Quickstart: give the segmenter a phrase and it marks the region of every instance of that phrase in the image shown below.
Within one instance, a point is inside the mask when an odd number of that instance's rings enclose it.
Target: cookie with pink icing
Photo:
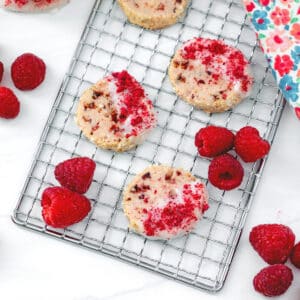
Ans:
[[[177,237],[190,232],[201,218],[203,214],[208,208],[208,196],[205,185],[191,174],[181,169],[160,165],[154,165],[147,168],[135,177],[125,190],[123,197],[123,209],[129,221],[129,227],[138,233],[154,239],[169,239]]]
[[[60,7],[68,3],[70,1],[68,0],[0,0],[0,6],[11,10],[27,12],[37,12]]]
[[[156,117],[152,102],[146,95],[144,90],[138,82],[126,71],[111,73],[85,91],[80,99],[76,115],[76,121],[85,136],[99,147],[120,152],[126,151],[143,142],[148,134],[156,125]]]
[[[180,17],[184,14],[190,0],[124,0],[117,0],[120,6],[124,12],[131,23],[141,26],[147,29],[153,29],[151,30],[160,29],[169,26],[177,22]]]
[[[234,107],[250,94],[253,81],[249,63],[240,50],[226,44],[220,40],[201,38],[194,38],[186,43],[177,51],[170,64],[169,69],[169,78],[177,94],[184,100],[192,105],[209,113],[226,111]]]

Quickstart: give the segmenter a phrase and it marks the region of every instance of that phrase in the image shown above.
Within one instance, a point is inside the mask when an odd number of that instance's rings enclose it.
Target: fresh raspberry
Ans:
[[[62,186],[67,188],[75,192],[82,194],[87,191],[91,184],[96,166],[95,162],[89,158],[85,157],[80,157],[76,158],[73,158],[60,163],[56,166],[55,171],[55,177]]]
[[[209,167],[208,174],[208,178],[212,185],[216,186],[217,188],[225,190],[229,190],[233,189],[237,187],[241,184],[243,178],[244,172],[243,168],[239,162],[230,154],[223,154],[213,159]]]
[[[259,132],[256,128],[250,126],[246,126],[238,131],[236,135],[234,145],[235,145],[235,149],[238,155],[246,162],[254,162],[264,157],[268,153],[270,149],[270,145],[268,141],[264,140],[260,137]]]
[[[11,67],[11,73],[12,79],[16,87],[21,90],[31,90],[37,87],[44,81],[46,69],[46,66],[43,60],[33,54],[29,53],[25,53],[17,58],[14,62]]]
[[[282,264],[278,264],[264,268],[254,277],[253,282],[254,287],[256,291],[264,295],[269,297],[278,296],[286,292],[293,280],[293,275],[292,270],[288,267]]]
[[[250,233],[249,240],[253,247],[258,253],[267,263],[272,264],[277,264],[286,262],[293,248],[295,240],[295,235],[289,227],[279,224],[262,224],[254,227]]]
[[[199,130],[195,137],[195,145],[198,149],[199,154],[203,156],[210,157],[214,157],[227,152],[228,151],[233,148],[234,142],[234,135],[231,131],[226,128],[214,126],[208,126]]]
[[[300,242],[298,242],[294,247],[292,250],[290,257],[291,262],[292,262],[295,267],[300,268]]]
[[[296,107],[295,110],[296,115],[299,120],[300,118],[300,107]],[[1,81],[1,80],[0,79],[0,81]]]
[[[2,62],[0,60],[0,83],[2,81],[4,70],[4,66]]]
[[[41,206],[42,204],[42,215],[44,220],[46,224],[56,228],[62,228],[67,227],[80,221],[87,216],[91,209],[91,205],[89,200],[84,196],[77,193],[73,192],[66,188],[62,187],[50,187],[45,189],[42,195]]]
[[[20,111],[20,103],[17,98],[13,92],[13,91],[8,88],[4,87],[0,87],[0,117],[8,119],[16,118]]]

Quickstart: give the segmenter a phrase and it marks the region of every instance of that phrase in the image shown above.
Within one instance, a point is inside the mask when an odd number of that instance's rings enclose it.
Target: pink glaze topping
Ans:
[[[187,45],[182,49],[181,55],[184,59],[195,60],[200,60],[202,64],[206,66],[206,68],[214,80],[217,81],[220,77],[225,76],[233,82],[239,82],[243,92],[247,93],[252,85],[252,78],[247,71],[249,64],[241,51],[226,44],[222,41],[202,38],[196,38],[187,43]]]
[[[5,6],[8,6],[14,4],[21,8],[26,5],[30,3],[33,3],[36,7],[40,7],[40,8],[49,6],[50,5],[58,1],[56,0],[5,0]]]
[[[124,131],[126,133],[126,137],[135,136],[144,131],[153,127],[155,123],[155,117],[153,111],[153,105],[151,100],[147,98],[143,89],[140,85],[128,72],[124,70],[125,71],[112,73],[108,78],[110,89],[110,94],[116,108],[116,112],[113,117],[115,123],[111,129],[116,132],[120,132]]]
[[[169,232],[180,229],[185,230],[190,230],[190,226],[199,219],[199,213],[203,213],[209,208],[204,193],[204,185],[200,182],[195,184],[185,184],[177,196],[170,195],[167,204],[162,207],[156,207],[148,211],[145,209],[146,218],[143,224],[147,236],[153,236],[157,234],[157,232],[165,230]]]

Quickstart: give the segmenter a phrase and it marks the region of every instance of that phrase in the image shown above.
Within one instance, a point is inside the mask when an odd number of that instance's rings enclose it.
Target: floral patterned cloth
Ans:
[[[260,42],[262,48],[272,68],[274,75],[285,98],[293,107],[298,118],[300,119],[300,0],[243,0],[247,11],[250,16]]]

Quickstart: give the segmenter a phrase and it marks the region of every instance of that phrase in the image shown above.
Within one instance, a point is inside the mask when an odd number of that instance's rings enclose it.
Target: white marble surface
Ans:
[[[48,67],[47,79],[41,88],[28,93],[16,92],[22,104],[22,112],[16,120],[10,121],[0,120],[0,184],[1,188],[0,205],[0,287],[1,299],[46,300],[60,299],[67,300],[132,299],[205,299],[241,300],[265,299],[252,290],[252,277],[265,265],[248,244],[248,234],[252,226],[264,222],[281,222],[291,226],[300,241],[300,161],[299,157],[300,145],[300,122],[296,120],[290,110],[286,108],[260,185],[230,272],[226,284],[222,291],[216,294],[208,294],[114,260],[76,247],[23,230],[12,223],[10,216],[20,192],[33,157],[38,140],[63,76],[67,68],[94,0],[73,0],[71,4],[58,13],[38,15],[21,15],[0,11],[0,59],[6,64],[6,71],[15,57],[24,52],[32,51],[45,59]],[[298,300],[300,296],[300,270],[294,270],[295,279],[292,286],[285,295],[276,299]],[[3,84],[12,87],[8,72],[6,72]]]

